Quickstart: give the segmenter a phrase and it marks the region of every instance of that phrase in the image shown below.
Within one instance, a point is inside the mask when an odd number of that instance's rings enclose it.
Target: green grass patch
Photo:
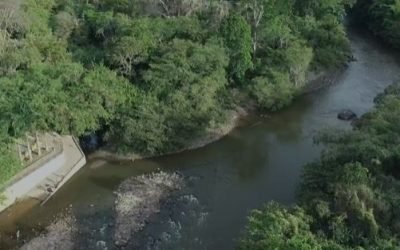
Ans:
[[[12,144],[6,144],[0,146],[0,190],[2,190],[3,189],[5,184],[10,180],[20,171],[24,168],[23,164],[18,160],[18,157],[16,153],[12,148]]]

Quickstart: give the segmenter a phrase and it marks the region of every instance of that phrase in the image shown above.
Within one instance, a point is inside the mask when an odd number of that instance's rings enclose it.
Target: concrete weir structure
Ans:
[[[36,199],[42,203],[48,200],[55,193],[77,172],[86,164],[86,159],[76,139],[71,136],[61,136],[53,134],[50,139],[58,142],[59,147],[55,147],[52,151],[33,162],[6,184],[1,193],[3,199],[0,203],[0,213],[15,203],[23,200],[27,198],[31,198]]]

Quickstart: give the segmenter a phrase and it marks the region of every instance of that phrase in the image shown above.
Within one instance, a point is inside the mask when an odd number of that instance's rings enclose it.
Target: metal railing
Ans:
[[[17,153],[24,168],[17,174],[11,179],[5,183],[0,187],[0,190],[15,183],[28,175],[37,169],[63,152],[63,145],[61,136],[55,133],[35,133],[35,136],[27,135],[25,139],[18,139],[16,142],[16,147]]]

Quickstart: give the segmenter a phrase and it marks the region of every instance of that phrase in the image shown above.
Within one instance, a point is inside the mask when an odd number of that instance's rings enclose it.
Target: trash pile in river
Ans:
[[[127,179],[121,184],[116,192],[117,197],[115,203],[115,209],[116,215],[114,239],[115,246],[122,247],[127,246],[134,237],[134,234],[143,229],[150,216],[160,211],[160,202],[168,197],[172,192],[180,189],[183,185],[183,178],[179,175],[175,173],[170,174],[168,173],[161,172],[148,175],[144,175]]]
[[[47,227],[47,233],[43,234],[38,237],[33,239],[21,247],[21,250],[44,250],[42,249],[51,250],[70,250],[74,249],[74,237],[77,229],[76,224],[76,219],[72,216],[67,216],[58,220]]]
[[[196,196],[192,194],[187,194],[185,191],[174,194],[170,197],[162,204],[162,208],[159,214],[139,233],[135,237],[135,245],[130,249],[150,249],[154,250],[175,249],[207,249],[199,237],[199,232],[205,229],[206,222],[208,219],[208,212],[206,207],[202,204],[200,202]]]
[[[22,246],[22,250],[49,250],[96,249],[115,249],[113,247],[120,249],[133,249],[141,232],[149,221],[151,216],[159,213],[161,207],[167,199],[174,193],[182,188],[184,183],[184,178],[176,173],[171,173],[160,172],[138,176],[127,179],[121,183],[115,192],[115,202],[113,207],[108,214],[110,221],[106,222],[107,214],[103,214],[105,208],[100,212],[93,209],[94,205],[84,213],[80,213],[81,209],[75,208],[46,228],[45,232]]]

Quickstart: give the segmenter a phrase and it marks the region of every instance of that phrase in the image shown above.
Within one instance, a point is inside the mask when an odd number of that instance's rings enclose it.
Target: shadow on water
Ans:
[[[287,108],[283,110],[277,114],[278,118],[274,120],[274,114],[272,115],[272,119],[268,119],[261,123],[259,129],[273,131],[278,140],[287,143],[296,143],[303,139],[303,129],[302,125],[308,111],[312,108],[313,102],[311,95],[313,94],[309,94],[296,101],[294,105]]]

